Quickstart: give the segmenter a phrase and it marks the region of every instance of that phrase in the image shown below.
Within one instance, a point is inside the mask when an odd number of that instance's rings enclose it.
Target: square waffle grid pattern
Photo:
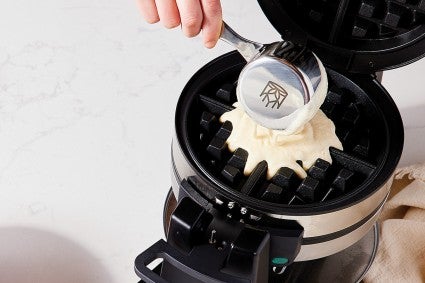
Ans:
[[[267,165],[266,161],[260,162],[249,176],[242,174],[249,153],[240,147],[233,154],[228,150],[226,142],[233,128],[229,120],[223,123],[219,122],[219,117],[225,112],[233,109],[232,105],[236,100],[235,83],[224,83],[216,90],[211,90],[199,95],[199,148],[198,152],[205,167],[222,182],[231,188],[249,196],[269,202],[294,206],[299,205],[327,202],[347,194],[366,181],[376,168],[376,154],[370,136],[371,129],[367,127],[367,123],[361,103],[357,102],[354,95],[347,89],[338,88],[330,80],[330,88],[325,102],[321,108],[328,117],[333,120],[336,126],[336,132],[344,147],[344,152],[330,147],[332,164],[319,158],[307,172],[308,176],[304,179],[300,179],[291,168],[283,167],[269,180],[266,179]]]
[[[348,39],[382,39],[397,36],[412,30],[421,25],[425,24],[425,0],[356,0],[352,1],[332,0],[281,0],[282,4],[288,12],[299,25],[321,39],[335,43],[339,41],[345,41]]]

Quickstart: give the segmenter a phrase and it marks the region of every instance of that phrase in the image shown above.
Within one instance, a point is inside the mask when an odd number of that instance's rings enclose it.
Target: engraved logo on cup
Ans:
[[[288,95],[288,94],[285,89],[276,83],[269,81],[260,95],[261,98],[262,96],[262,101],[266,103],[265,107],[267,107],[279,109],[285,100]]]

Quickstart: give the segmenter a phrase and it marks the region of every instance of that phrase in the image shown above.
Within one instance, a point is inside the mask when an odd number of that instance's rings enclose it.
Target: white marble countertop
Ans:
[[[159,25],[149,26],[143,22],[133,1],[31,0],[4,0],[0,12],[0,273],[0,282],[41,282],[45,283],[70,282],[138,282],[132,268],[135,256],[162,236],[162,206],[169,187],[170,146],[175,105],[180,92],[186,82],[204,63],[231,49],[223,43],[213,50],[204,49],[199,38],[185,39],[179,30],[166,31]],[[421,87],[425,66],[423,60],[410,66],[386,73],[383,81],[397,103],[405,121],[406,143],[402,164],[406,165],[425,160],[425,154],[422,145],[425,141],[425,94]],[[254,40],[268,42],[279,38],[254,1],[233,0],[223,2],[226,20],[241,33]]]

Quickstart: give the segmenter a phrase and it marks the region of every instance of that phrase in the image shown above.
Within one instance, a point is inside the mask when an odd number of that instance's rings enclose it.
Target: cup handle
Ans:
[[[220,39],[228,43],[237,49],[237,50],[244,58],[247,62],[251,61],[254,57],[260,53],[264,45],[244,38],[238,34],[223,21],[222,29]]]

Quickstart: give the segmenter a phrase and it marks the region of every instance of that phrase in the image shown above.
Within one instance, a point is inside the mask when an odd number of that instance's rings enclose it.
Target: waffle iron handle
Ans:
[[[151,283],[167,283],[166,279],[161,278],[159,274],[156,273],[152,270],[148,268],[148,265],[157,259],[161,259],[167,249],[167,243],[161,239],[137,257],[135,261],[135,273],[143,280],[140,282]]]
[[[137,257],[135,261],[135,272],[141,278],[142,282],[153,283],[181,282],[190,283],[222,283],[226,282],[239,283],[268,282],[269,270],[269,260],[270,234],[266,231],[255,229],[238,224],[239,229],[236,237],[231,244],[220,245],[221,241],[216,243],[200,241],[203,237],[199,232],[206,231],[211,219],[211,215],[199,205],[189,198],[183,198],[179,203],[172,216],[167,242],[160,240]],[[146,267],[157,259],[163,259],[161,269],[156,272]]]
[[[266,236],[266,241],[261,241],[260,253],[254,257],[252,262],[257,268],[252,269],[243,264],[246,260],[245,250],[234,251],[229,257],[229,251],[223,251],[222,257],[211,250],[205,249],[199,253],[199,251],[192,257],[187,254],[182,253],[168,243],[161,239],[137,257],[135,261],[135,271],[137,275],[141,279],[140,283],[167,283],[174,282],[197,283],[223,283],[227,282],[240,283],[282,282],[281,273],[273,268],[275,274],[271,274],[266,270],[270,267],[267,263],[269,256],[268,238]],[[152,270],[147,266],[158,259],[163,259],[162,263]],[[221,269],[222,265],[218,262],[225,263],[225,267]],[[284,266],[281,270],[285,270]]]
[[[208,211],[189,197],[183,197],[172,214],[168,234],[167,241],[161,240],[156,243],[137,257],[135,261],[135,272],[143,280],[140,282],[153,283],[182,282],[189,283],[255,283],[270,282],[270,268],[278,266],[283,267],[291,263],[299,251],[303,230],[295,221],[290,229],[283,229],[264,231],[238,222],[234,223],[212,217],[212,210]],[[151,270],[147,266],[158,258],[163,260],[160,270]],[[216,237],[210,238],[211,227],[217,228],[218,239],[224,239],[215,241]],[[270,248],[273,241],[279,243]]]
[[[163,240],[160,240],[137,257],[135,261],[135,271],[137,275],[141,279],[140,283],[168,283],[173,282],[196,283],[243,283],[268,282],[267,268],[263,270],[249,270],[243,269],[243,264],[238,260],[243,259],[243,254],[235,254],[231,263],[228,259],[224,269],[219,263],[226,262],[226,257],[229,251],[224,251],[221,255],[210,250],[206,249],[201,251],[197,251],[195,256],[182,253]],[[147,267],[151,263],[157,259],[163,259],[162,264],[153,270]],[[263,257],[268,257],[268,253],[261,253],[260,258],[255,259],[260,264],[264,262]]]

